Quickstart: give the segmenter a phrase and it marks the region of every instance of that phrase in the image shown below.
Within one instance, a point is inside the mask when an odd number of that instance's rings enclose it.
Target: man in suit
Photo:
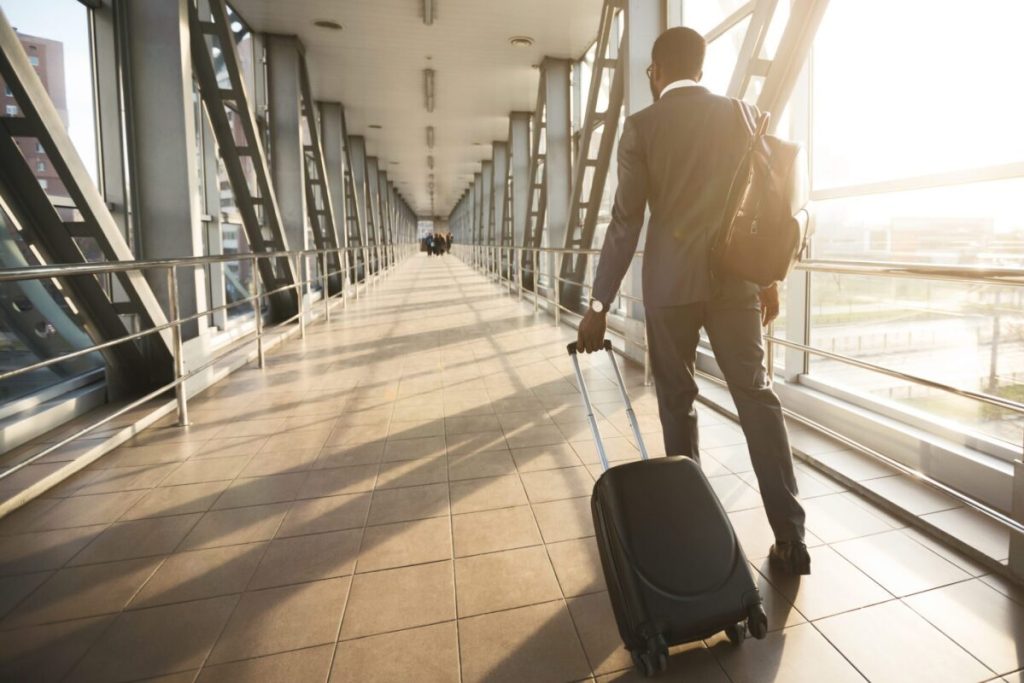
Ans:
[[[798,499],[791,452],[780,403],[765,372],[762,328],[779,314],[778,286],[760,289],[758,285],[713,273],[710,256],[714,235],[722,220],[727,193],[750,136],[733,100],[711,94],[700,82],[706,44],[701,35],[688,28],[672,28],[662,34],[654,43],[648,75],[655,103],[626,119],[619,143],[617,193],[598,265],[590,305],[580,326],[578,344],[589,353],[600,349],[605,333],[607,312],[635,253],[648,204],[650,209],[642,276],[648,342],[667,454],[699,458],[694,369],[700,329],[705,329],[736,405],[765,507],[776,540],[769,552],[771,562],[794,575],[810,573],[810,559],[804,541],[804,511]]]

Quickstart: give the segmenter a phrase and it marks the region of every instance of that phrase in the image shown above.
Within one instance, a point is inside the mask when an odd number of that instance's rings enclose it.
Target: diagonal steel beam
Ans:
[[[46,264],[72,264],[89,262],[83,247],[94,260],[98,256],[107,261],[131,261],[135,258],[81,160],[50,97],[5,16],[0,11],[0,75],[19,104],[19,116],[0,118],[0,201],[9,218],[16,222],[21,236]],[[62,284],[80,314],[84,329],[95,342],[112,341],[131,332],[121,315],[131,315],[140,329],[166,324],[167,319],[142,273],[136,271],[118,275],[106,284],[93,275],[62,278]],[[136,391],[167,380],[171,373],[170,332],[166,330],[147,339],[146,344],[124,343],[104,352],[110,373],[108,380],[115,390]],[[56,208],[18,147],[19,138],[42,146],[52,167],[68,191],[73,210]],[[127,301],[114,301],[119,289]],[[85,246],[84,240],[91,240],[96,249]]]

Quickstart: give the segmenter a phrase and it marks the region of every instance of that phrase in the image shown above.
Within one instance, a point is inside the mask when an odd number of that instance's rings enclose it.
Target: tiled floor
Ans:
[[[159,681],[514,682],[637,680],[619,641],[601,577],[587,499],[598,467],[563,345],[570,336],[454,259],[410,259],[375,291],[271,356],[266,371],[246,368],[191,404],[194,427],[153,429],[0,523],[0,681]],[[1024,612],[1019,591],[803,465],[797,467],[807,506],[815,574],[800,581],[771,572],[763,559],[772,540],[739,430],[724,418],[704,410],[707,471],[758,574],[773,631],[767,639],[733,647],[720,636],[674,650],[668,681],[1020,681],[1024,655]],[[610,450],[619,461],[638,457],[602,357],[586,362]],[[634,368],[626,374],[652,451],[660,450],[654,395]],[[919,496],[919,512],[961,521],[941,500]],[[905,493],[906,481],[877,482],[875,491]],[[864,467],[865,480],[888,474]]]

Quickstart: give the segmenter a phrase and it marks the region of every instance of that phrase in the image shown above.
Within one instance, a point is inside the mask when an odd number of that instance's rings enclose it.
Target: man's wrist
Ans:
[[[608,310],[609,306],[604,300],[593,296],[589,301],[588,306],[588,311],[601,315],[606,315]]]

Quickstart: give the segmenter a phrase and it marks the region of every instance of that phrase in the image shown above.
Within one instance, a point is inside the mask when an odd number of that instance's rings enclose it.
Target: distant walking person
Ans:
[[[617,191],[596,274],[590,306],[579,328],[578,344],[589,352],[600,350],[606,329],[606,315],[636,250],[647,205],[650,211],[642,277],[649,347],[667,455],[681,455],[699,459],[698,423],[694,403],[698,390],[694,375],[700,328],[705,328],[736,405],[769,521],[776,539],[768,554],[772,563],[793,574],[810,574],[810,558],[804,542],[804,511],[798,499],[791,451],[780,403],[765,369],[762,330],[780,311],[777,285],[761,289],[755,284],[712,272],[711,247],[722,218],[732,179],[747,147],[750,133],[734,100],[712,94],[700,84],[706,45],[700,34],[688,28],[673,28],[663,33],[654,44],[648,75],[655,103],[626,119],[619,142]]]

